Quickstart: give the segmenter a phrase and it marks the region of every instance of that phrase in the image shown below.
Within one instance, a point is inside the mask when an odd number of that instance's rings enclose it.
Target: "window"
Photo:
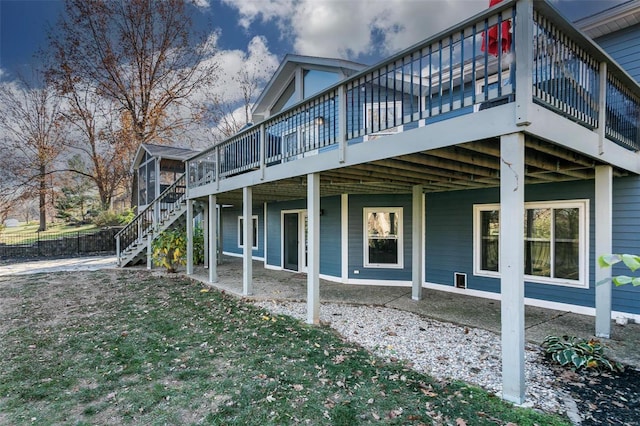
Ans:
[[[402,124],[402,101],[390,101],[388,102],[380,102],[368,103],[365,105],[364,116],[364,127],[369,131],[375,132],[386,129],[389,129]]]
[[[257,251],[258,247],[258,216],[254,215],[252,218],[253,225],[252,230],[252,238],[253,242],[252,249]],[[242,216],[238,216],[238,247],[244,247],[244,238],[243,231],[244,221]]]
[[[403,268],[402,212],[402,208],[364,208],[364,233],[365,237],[364,246],[364,267]]]
[[[525,203],[524,232],[524,254],[525,260],[524,271],[527,281],[583,287],[588,287],[588,269],[587,265],[588,251],[588,200]],[[474,205],[474,271],[475,275],[499,276],[499,205]]]

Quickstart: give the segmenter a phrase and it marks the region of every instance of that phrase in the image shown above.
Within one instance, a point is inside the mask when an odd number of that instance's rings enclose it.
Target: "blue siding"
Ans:
[[[326,275],[340,277],[341,271],[341,204],[339,196],[321,198],[320,207],[324,212],[320,219],[320,273]],[[286,210],[306,209],[306,199],[292,201],[271,203],[267,204],[267,233],[268,243],[267,264],[278,267],[282,267],[281,211]]]
[[[453,272],[466,272],[468,288],[485,291],[500,292],[500,280],[495,278],[473,276],[473,204],[499,203],[499,188],[477,190],[427,194],[426,203],[426,281],[446,285],[453,285]],[[589,249],[589,267],[590,285],[587,289],[527,282],[524,289],[526,297],[593,307],[595,302],[595,296],[593,280],[593,269],[595,264],[594,241],[594,181],[580,181],[575,182],[526,186],[525,201],[548,201],[572,199],[590,199]]]
[[[640,254],[640,177],[634,176],[615,179],[613,187],[613,249],[614,253]],[[612,304],[614,310],[640,314],[640,287],[627,286],[614,287],[612,294]],[[621,266],[617,266],[612,270],[615,275],[624,274],[629,276],[630,272]]]
[[[349,197],[348,208],[349,243],[348,241],[349,253],[348,277],[352,279],[393,280],[411,280],[411,263],[412,219],[411,194],[398,194],[396,195],[353,195]],[[402,269],[395,268],[364,268],[364,222],[363,211],[364,207],[402,207],[403,233],[403,252],[404,263]],[[358,270],[360,274],[354,274],[354,270]]]
[[[242,215],[242,210],[235,207],[221,209],[221,238],[222,250],[225,252],[241,255],[244,249],[238,246],[238,217]],[[262,206],[253,208],[253,215],[258,216],[258,249],[252,251],[252,256],[257,257],[264,257],[264,216]]]
[[[596,39],[596,42],[637,81],[640,82],[640,49],[638,43],[640,39],[640,24],[639,24]]]

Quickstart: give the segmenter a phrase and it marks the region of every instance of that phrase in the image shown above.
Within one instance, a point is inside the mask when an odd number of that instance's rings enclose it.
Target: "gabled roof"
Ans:
[[[615,32],[640,23],[640,0],[631,0],[610,8],[596,14],[580,19],[574,23],[577,27],[593,39]]]
[[[147,144],[146,143],[140,145],[132,163],[132,169],[135,169],[140,163],[146,151],[151,157],[166,159],[184,161],[198,153],[198,151],[185,148],[181,148],[163,145]]]
[[[309,69],[338,72],[343,79],[367,67],[366,65],[351,61],[339,59],[287,54],[256,101],[252,110],[253,115],[261,115],[270,109],[273,104],[277,101],[284,90],[294,77],[297,68],[301,67],[305,69]]]

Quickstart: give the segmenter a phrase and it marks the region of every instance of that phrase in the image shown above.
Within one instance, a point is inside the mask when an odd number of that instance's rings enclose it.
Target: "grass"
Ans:
[[[21,224],[20,226],[12,228],[5,228],[0,233],[0,242],[4,242],[8,244],[28,244],[38,240],[38,230],[39,224],[36,222],[30,222],[27,224]],[[55,223],[51,224],[47,224],[47,230],[39,233],[40,238],[45,238],[48,236],[63,233],[67,233],[86,232],[99,229],[96,225],[92,224],[79,225],[75,225],[60,223]]]
[[[121,271],[113,272],[100,271],[0,278],[0,369],[4,374],[0,386],[0,424],[241,424],[245,425],[318,424],[336,425],[383,424],[555,425],[568,424],[563,418],[514,407],[477,388],[458,382],[442,383],[408,369],[400,363],[389,363],[346,341],[328,327],[307,325],[286,316],[274,316],[241,300],[178,277],[154,277],[144,272]]]

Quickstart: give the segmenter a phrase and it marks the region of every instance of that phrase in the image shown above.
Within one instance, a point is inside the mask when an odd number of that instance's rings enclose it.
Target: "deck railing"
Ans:
[[[521,53],[533,51],[532,69],[516,70],[516,10],[519,3],[525,4],[526,0],[505,0],[487,11],[367,69],[324,91],[271,117],[204,151],[189,161],[189,186],[193,188],[238,174],[338,148],[339,144],[352,144],[489,108],[514,101],[516,92],[516,75],[525,75],[531,85],[532,101],[590,129],[599,127],[601,105],[606,105],[606,137],[632,150],[640,150],[638,127],[640,103],[640,87],[596,45],[569,24],[545,2],[533,2],[533,14],[527,14],[533,30],[528,37],[531,49],[523,48]],[[600,76],[603,62],[607,71],[606,81]],[[605,91],[599,90],[604,80],[607,87]],[[606,99],[599,99],[604,91]],[[490,38],[497,42],[490,45]]]
[[[115,235],[116,243],[116,252],[118,263],[120,265],[121,257],[121,253],[128,247],[136,242],[141,242],[158,223],[166,218],[174,211],[179,208],[181,203],[185,200],[186,188],[186,174],[183,174],[171,185],[166,189],[150,204],[143,210],[128,224],[119,232]]]

